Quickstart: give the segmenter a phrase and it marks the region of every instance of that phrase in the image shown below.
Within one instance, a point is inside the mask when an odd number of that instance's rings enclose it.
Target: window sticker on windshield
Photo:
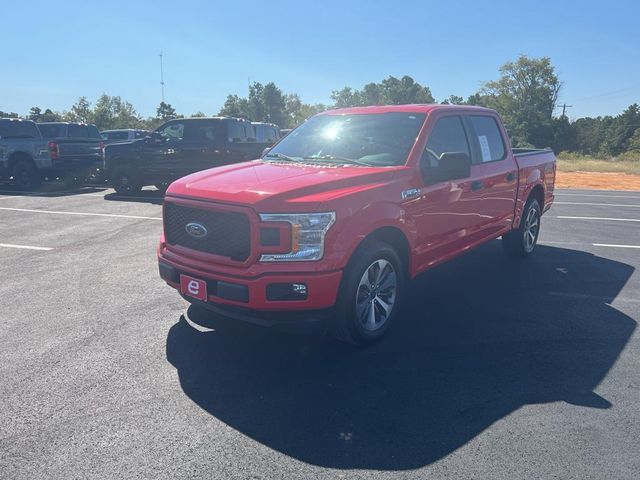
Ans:
[[[480,145],[482,157],[482,161],[485,162],[491,161],[492,157],[491,158],[491,153],[488,141],[486,136],[482,135],[477,137]]]

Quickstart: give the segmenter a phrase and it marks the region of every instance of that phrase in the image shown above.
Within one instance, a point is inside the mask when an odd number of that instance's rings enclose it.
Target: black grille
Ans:
[[[170,245],[177,245],[204,252],[228,257],[235,261],[244,261],[250,256],[250,223],[248,217],[242,213],[207,210],[181,206],[167,202],[164,207],[164,224],[166,240]],[[201,237],[195,237],[187,233],[185,225],[195,222],[205,227],[207,234]]]

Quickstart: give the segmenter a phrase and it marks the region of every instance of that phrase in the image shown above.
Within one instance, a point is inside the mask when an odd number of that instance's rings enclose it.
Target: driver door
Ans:
[[[437,118],[428,136],[427,144],[421,159],[421,171],[424,184],[421,190],[421,195],[405,204],[406,208],[415,220],[418,233],[419,250],[417,256],[419,272],[458,253],[463,248],[473,241],[473,233],[482,225],[471,200],[473,193],[473,182],[470,177],[461,179],[440,181],[435,180],[435,172],[444,153],[460,153],[468,156],[469,162],[472,157],[471,145],[461,115],[450,115]]]
[[[143,169],[147,178],[154,182],[162,182],[171,180],[176,178],[177,171],[183,151],[183,146],[185,125],[185,121],[175,120],[167,123],[158,128],[157,132],[161,134],[165,141],[153,141],[149,142],[144,152],[143,165]]]

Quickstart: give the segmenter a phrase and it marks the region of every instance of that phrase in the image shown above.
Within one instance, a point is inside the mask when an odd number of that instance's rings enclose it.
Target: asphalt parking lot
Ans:
[[[321,335],[289,334],[202,318],[158,278],[155,249],[161,227],[161,201],[151,189],[138,198],[117,197],[110,189],[86,188],[71,192],[20,193],[0,186],[0,317],[0,478],[495,478],[632,479],[640,477],[640,273],[640,192],[560,190],[543,223],[539,249],[533,258],[519,262],[508,261],[496,241],[422,275],[413,284],[401,320],[383,341],[367,349],[353,350]]]

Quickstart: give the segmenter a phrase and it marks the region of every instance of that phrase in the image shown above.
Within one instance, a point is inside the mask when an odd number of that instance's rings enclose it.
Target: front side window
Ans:
[[[19,121],[9,120],[7,121],[0,121],[0,137],[11,138],[37,138],[41,136],[35,123],[28,121]]]
[[[505,148],[500,131],[495,118],[488,116],[470,116],[469,119],[473,128],[479,147],[482,163],[504,159],[505,154]]]
[[[426,116],[425,114],[408,112],[386,112],[388,113],[368,114],[323,115],[313,117],[285,137],[267,154],[266,158],[278,157],[312,161],[313,160],[346,164],[356,163],[365,166],[391,166],[404,165]]]
[[[113,140],[127,140],[128,138],[128,132],[112,132],[110,138]]]
[[[175,122],[162,127],[158,131],[162,136],[168,139],[178,140],[182,140],[184,137],[184,131],[185,125],[181,122]]]
[[[466,153],[470,158],[470,150],[469,145],[462,121],[459,116],[451,116],[439,119],[435,125],[429,137],[425,152],[431,167],[437,167],[443,153]]]

